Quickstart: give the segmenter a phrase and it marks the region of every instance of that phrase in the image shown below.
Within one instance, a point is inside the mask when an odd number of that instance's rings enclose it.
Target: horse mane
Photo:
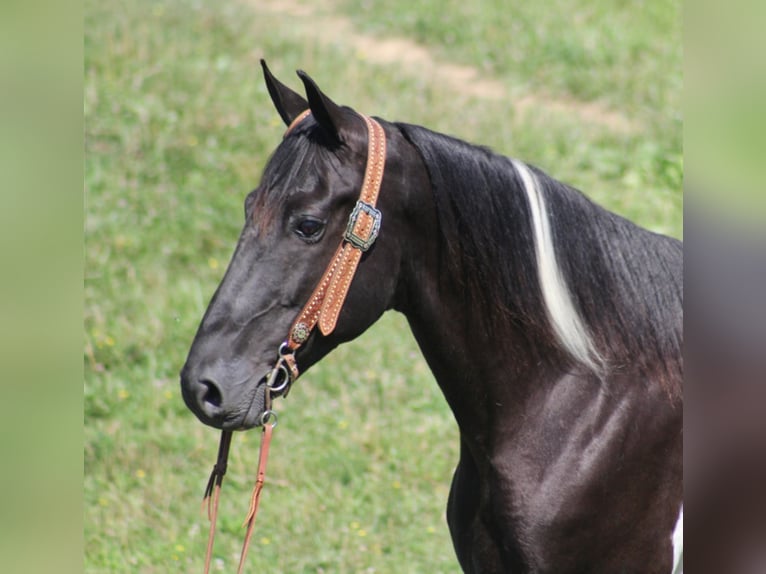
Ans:
[[[530,340],[555,341],[563,356],[600,375],[637,371],[647,377],[658,377],[673,394],[680,391],[682,330],[682,242],[645,230],[627,220],[598,206],[577,190],[546,175],[540,169],[419,126],[398,123],[401,133],[417,149],[429,174],[440,233],[442,260],[453,276],[459,276],[466,300],[481,307],[481,316],[497,318],[520,326]]]

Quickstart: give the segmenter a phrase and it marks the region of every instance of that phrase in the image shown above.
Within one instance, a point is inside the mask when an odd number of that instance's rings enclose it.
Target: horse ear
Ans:
[[[286,125],[289,126],[297,116],[309,108],[308,102],[299,94],[277,80],[270,71],[264,59],[260,59],[263,70],[264,78],[268,91],[277,110]]]
[[[300,70],[297,73],[303,82],[305,87],[310,109],[315,119],[325,130],[329,134],[339,141],[342,141],[341,134],[343,129],[348,122],[348,117],[342,108],[335,103],[321,91],[311,77],[307,75],[304,71]]]

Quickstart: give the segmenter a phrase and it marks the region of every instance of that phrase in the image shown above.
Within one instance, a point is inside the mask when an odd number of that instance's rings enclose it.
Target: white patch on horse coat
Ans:
[[[601,359],[593,343],[588,330],[575,307],[557,261],[544,197],[535,175],[523,162],[511,159],[513,165],[521,179],[528,199],[532,220],[539,280],[544,302],[553,328],[561,344],[574,358],[595,372],[600,372]]]
[[[672,574],[683,574],[683,504],[680,509],[678,518],[672,535],[673,551],[673,567]]]

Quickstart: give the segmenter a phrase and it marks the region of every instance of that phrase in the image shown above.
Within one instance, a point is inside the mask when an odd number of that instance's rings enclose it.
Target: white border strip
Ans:
[[[672,535],[673,553],[673,567],[672,574],[683,574],[683,504],[680,509],[678,518]]]

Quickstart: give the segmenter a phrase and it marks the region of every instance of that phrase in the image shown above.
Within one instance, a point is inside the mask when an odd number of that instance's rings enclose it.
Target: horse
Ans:
[[[288,129],[265,166],[260,184],[245,199],[245,223],[229,265],[203,317],[181,373],[182,395],[189,409],[205,424],[228,432],[267,424],[272,399],[286,393],[294,379],[338,346],[359,336],[387,310],[402,312],[456,420],[460,437],[460,452],[447,503],[446,518],[458,562],[465,573],[668,573],[682,570],[682,242],[642,228],[592,202],[584,194],[527,163],[416,125],[371,118],[333,102],[304,71],[299,71],[306,97],[276,79],[262,60],[264,78],[273,103]],[[348,251],[354,268],[338,271]]]

